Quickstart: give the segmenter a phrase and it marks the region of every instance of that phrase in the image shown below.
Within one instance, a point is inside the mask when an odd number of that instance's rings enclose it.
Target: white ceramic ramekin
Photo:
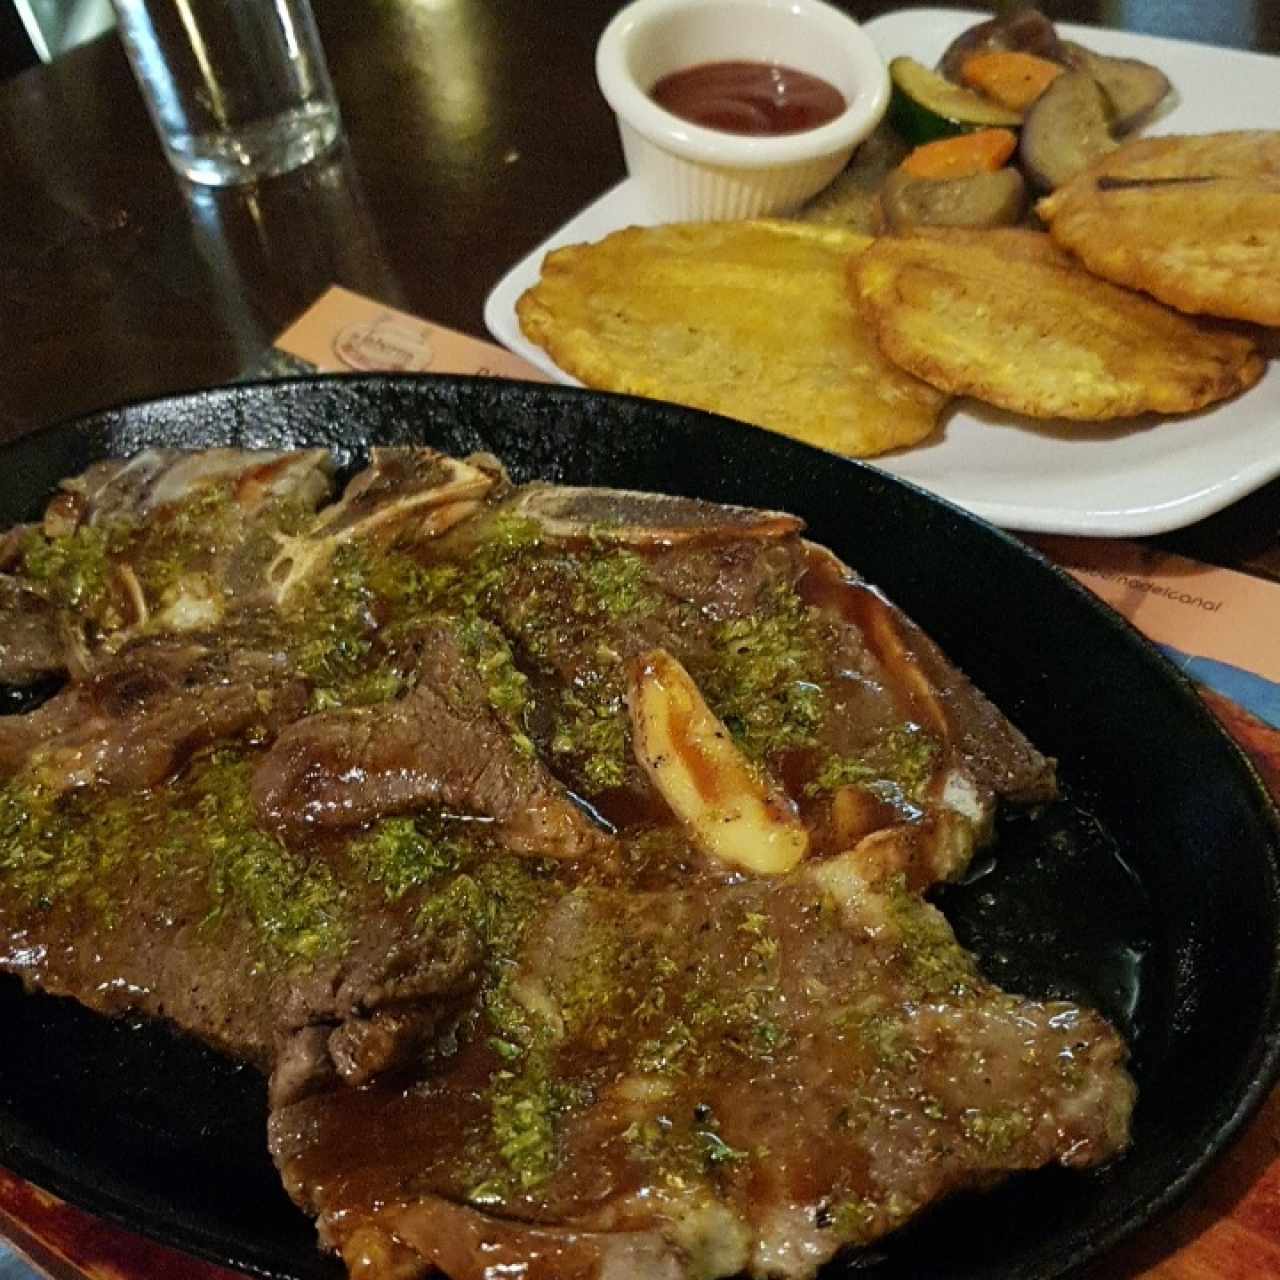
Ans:
[[[644,191],[653,215],[664,221],[750,218],[789,210],[824,188],[846,164],[857,144],[876,127],[888,106],[890,86],[886,66],[868,37],[854,20],[820,0],[635,0],[612,19],[597,46],[596,69],[601,90],[616,114],[628,171]],[[818,128],[780,136],[745,136],[697,126],[668,113],[648,96],[654,84],[667,74],[704,63],[731,60],[756,61],[791,67],[823,78],[841,91],[848,105],[842,114]]]

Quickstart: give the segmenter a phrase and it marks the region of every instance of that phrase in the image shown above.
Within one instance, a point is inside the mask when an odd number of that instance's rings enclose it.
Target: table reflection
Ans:
[[[403,290],[389,263],[348,148],[344,145],[325,159],[270,181],[243,188],[190,187],[186,193],[196,250],[204,266],[244,366],[254,365],[273,338],[328,287],[336,283],[395,306],[403,304]]]

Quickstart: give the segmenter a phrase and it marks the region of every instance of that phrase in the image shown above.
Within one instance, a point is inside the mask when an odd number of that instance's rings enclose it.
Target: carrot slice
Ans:
[[[1016,51],[994,51],[973,54],[961,66],[961,78],[970,87],[1009,109],[1023,111],[1041,96],[1050,83],[1063,72],[1063,67],[1046,59],[1028,53]]]
[[[901,170],[915,178],[950,179],[997,171],[1008,161],[1017,145],[1015,133],[1005,129],[986,129],[928,143],[914,149],[901,164]]]

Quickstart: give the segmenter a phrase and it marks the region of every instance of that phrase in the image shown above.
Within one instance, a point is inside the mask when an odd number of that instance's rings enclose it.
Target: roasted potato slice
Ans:
[[[1141,290],[1182,311],[1280,326],[1280,131],[1246,131],[1193,136],[1170,136],[1132,141],[1036,206],[1056,242],[1070,250],[1097,276]]]
[[[809,835],[787,795],[743,755],[720,720],[709,709],[692,678],[676,658],[661,648],[642,655],[631,666],[627,698],[636,758],[698,848],[711,858],[761,874],[780,874],[793,869],[808,851]]]
[[[1133,416],[1148,411],[1175,413],[1197,409],[1254,384],[1265,367],[1252,339],[1222,327],[1198,322],[1090,275],[1042,233],[1020,230],[972,231],[931,229],[903,238],[883,238],[850,264],[851,283],[886,355],[946,392],[968,395],[1032,417],[1096,421]]]
[[[715,411],[842,453],[862,457],[917,443],[931,433],[946,398],[884,358],[844,290],[844,263],[871,241],[838,228],[796,222],[764,221],[699,223],[620,230],[599,243],[558,249],[544,260],[541,281],[518,300],[517,311],[524,333],[547,350],[560,367],[592,387],[664,399]]]

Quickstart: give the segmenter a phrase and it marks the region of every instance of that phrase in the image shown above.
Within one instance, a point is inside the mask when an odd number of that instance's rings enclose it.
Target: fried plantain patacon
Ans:
[[[1141,290],[1182,311],[1280,326],[1280,131],[1243,131],[1195,136],[1172,136],[1138,140],[1102,160],[1036,206],[1057,243],[1071,251],[1097,276]]]
[[[1252,339],[1222,327],[1180,315],[1151,300],[1093,277],[1042,233],[1011,229],[984,231],[924,229],[908,237],[882,239],[849,264],[850,286],[884,353],[903,368],[948,393],[966,395],[1033,417],[1097,421],[1135,416],[1145,412],[1178,413],[1196,410],[1253,385],[1265,367]]]
[[[931,433],[947,397],[886,360],[844,293],[844,262],[871,243],[866,237],[835,227],[762,220],[624,229],[598,243],[565,247],[546,256],[540,282],[520,299],[516,309],[525,334],[544,348],[561,368],[591,387],[664,399],[725,414],[851,456],[869,456],[920,442]]]

